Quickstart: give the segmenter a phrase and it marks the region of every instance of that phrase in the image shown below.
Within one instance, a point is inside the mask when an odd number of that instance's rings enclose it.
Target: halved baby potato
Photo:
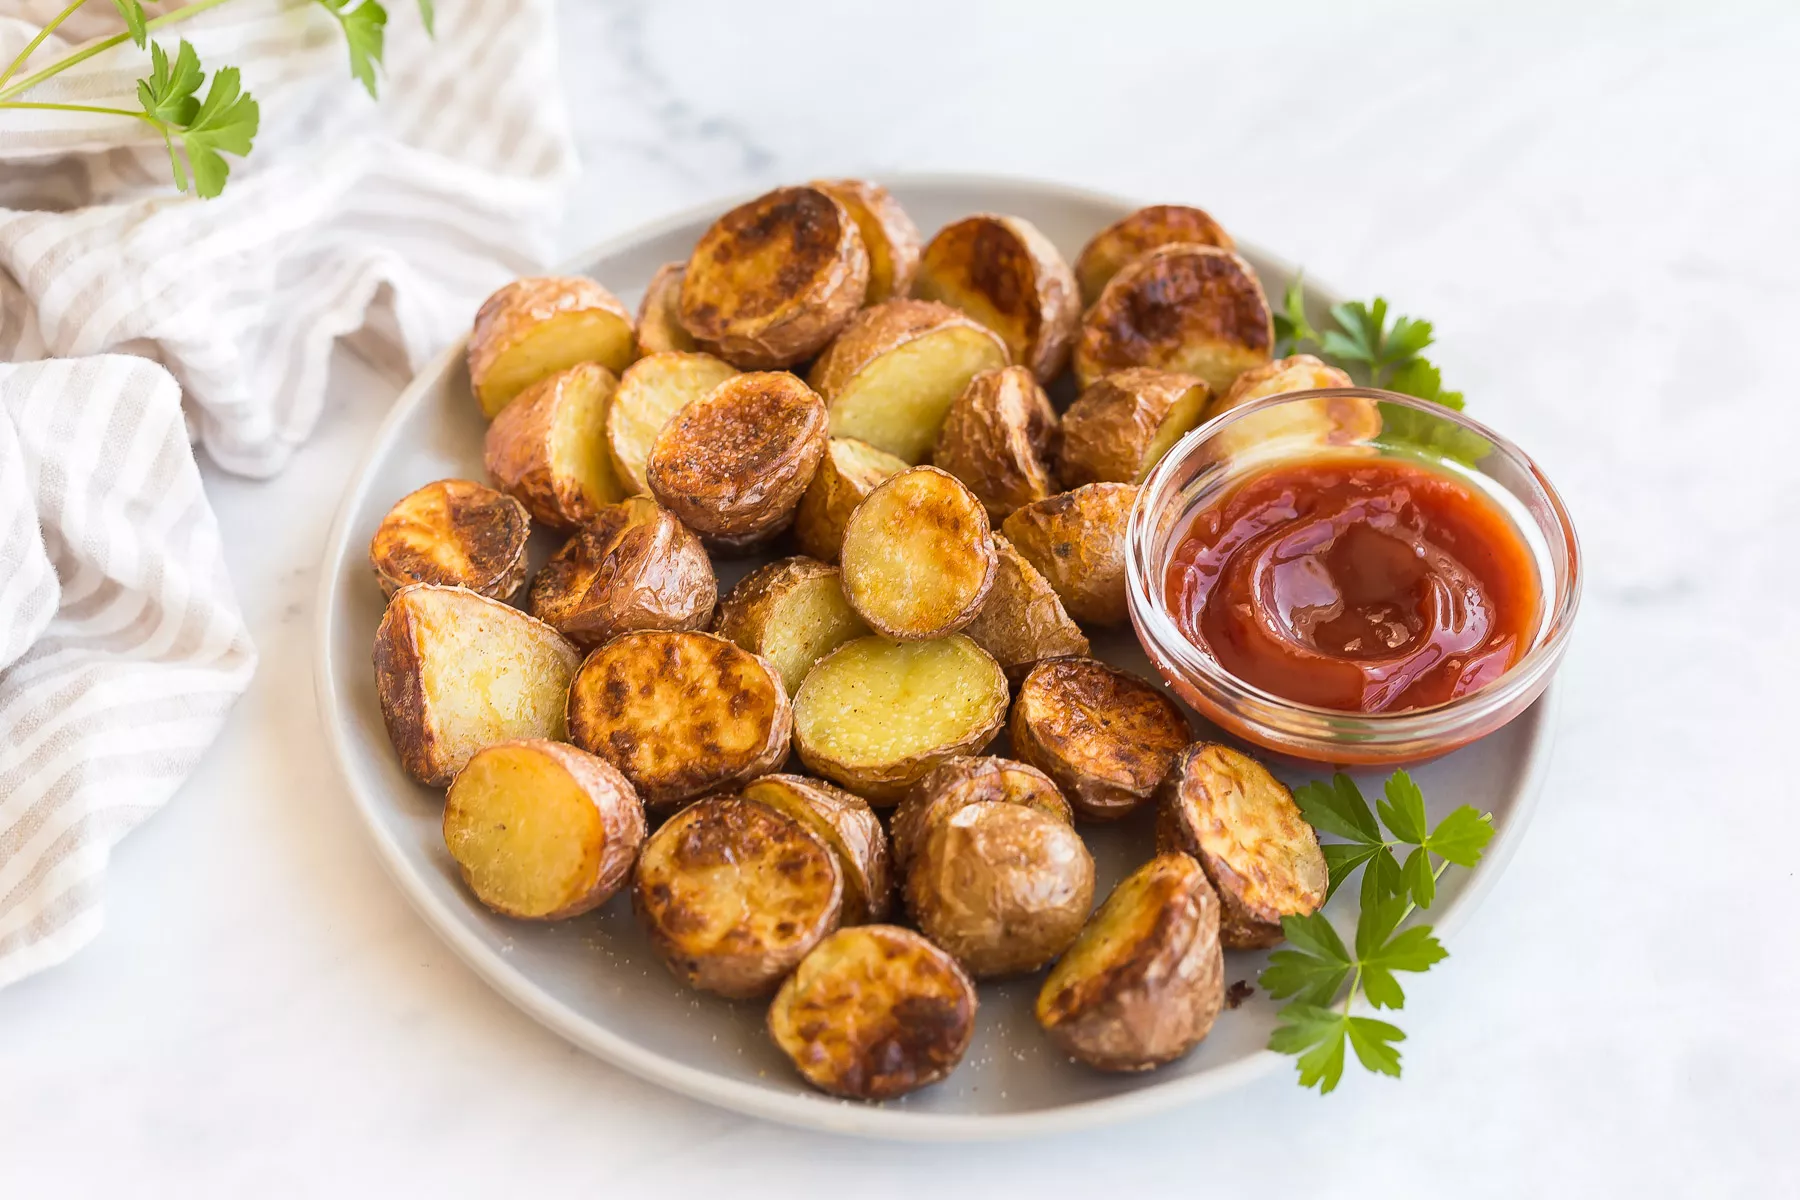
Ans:
[[[1072,487],[1095,482],[1141,483],[1178,440],[1206,419],[1212,393],[1205,382],[1193,376],[1149,368],[1132,368],[1102,377],[1082,392],[1064,415],[1057,469],[1065,484]]]
[[[793,529],[798,546],[806,554],[822,562],[836,563],[840,560],[844,531],[852,513],[878,484],[908,467],[905,461],[854,438],[832,437],[811,484],[797,507]]]
[[[1046,498],[1059,491],[1047,461],[1058,435],[1058,418],[1049,400],[1029,370],[1016,366],[978,374],[952,405],[939,432],[932,454],[933,464],[957,477],[982,501],[992,520],[999,521],[1021,506]]]
[[[1090,305],[1099,297],[1105,286],[1122,267],[1146,253],[1163,245],[1181,243],[1216,246],[1228,250],[1236,248],[1233,239],[1210,215],[1198,208],[1181,205],[1155,205],[1141,208],[1100,231],[1084,247],[1074,266],[1084,305]]]
[[[1000,533],[992,536],[996,554],[995,581],[979,613],[962,631],[997,660],[1012,683],[1018,683],[1035,663],[1045,658],[1089,654],[1090,642],[1068,613],[1048,580]]]
[[[519,393],[543,379],[582,362],[594,362],[618,375],[635,357],[634,330],[630,312],[615,296],[590,278],[572,277],[523,277],[492,293],[478,311],[466,350],[472,388],[486,418],[495,418]]]
[[[430,483],[402,498],[385,514],[370,542],[369,557],[384,593],[390,596],[403,587],[419,583],[462,587],[503,601],[515,595],[525,580],[530,523],[525,507],[516,499],[469,480],[447,479]]]
[[[811,558],[797,556],[768,563],[745,576],[722,601],[712,631],[775,664],[790,695],[796,693],[806,674],[820,658],[852,638],[865,635],[870,631],[845,598],[839,570]]]
[[[702,397],[739,372],[729,364],[709,354],[669,351],[649,354],[632,364],[623,374],[607,414],[605,436],[621,485],[627,493],[649,493],[646,465],[657,436],[685,405]]]
[[[1295,442],[1323,447],[1354,445],[1381,434],[1382,420],[1377,403],[1365,397],[1345,395],[1280,406],[1276,410],[1240,418],[1231,428],[1221,431],[1220,453],[1251,452],[1258,444],[1284,442],[1284,450],[1293,450]],[[1354,387],[1354,380],[1345,372],[1310,355],[1300,353],[1245,371],[1207,414],[1209,418],[1263,398],[1292,392]]]
[[[913,286],[913,296],[950,305],[995,331],[1006,343],[1013,361],[1031,370],[1040,382],[1050,382],[1065,366],[1082,310],[1076,278],[1056,247],[1029,220],[996,214],[975,214],[942,228],[925,247]]]
[[[1018,509],[1003,522],[1000,530],[1026,560],[1050,583],[1070,617],[1103,626],[1121,623],[1128,617],[1126,562],[1128,526],[1138,487],[1114,482],[1089,484]]]
[[[596,647],[623,633],[639,630],[692,630],[709,626],[717,599],[717,583],[708,557],[697,536],[647,496],[631,496],[619,504],[601,507],[546,563],[533,579],[528,595],[528,610],[586,650]]]
[[[658,269],[647,286],[637,314],[637,340],[640,353],[645,356],[668,352],[692,352],[702,348],[679,322],[679,300],[686,263],[665,263]]]
[[[991,756],[959,756],[940,763],[910,787],[891,818],[891,846],[895,867],[904,873],[936,822],[963,807],[975,803],[1008,803],[1028,807],[1066,825],[1073,825],[1073,811],[1053,781],[1039,769],[1013,759]]]
[[[922,242],[919,231],[902,207],[886,189],[875,183],[854,179],[815,181],[813,185],[831,195],[843,205],[857,226],[870,259],[869,280],[865,303],[872,304],[907,295],[918,266]]]
[[[972,621],[991,588],[997,565],[985,509],[973,493],[953,476],[932,466],[919,466],[901,472],[876,487],[850,517],[842,547],[843,589],[850,605],[874,631],[900,641],[922,641],[944,637]]]
[[[485,438],[484,461],[488,473],[504,491],[521,501],[533,519],[552,528],[569,529],[593,518],[601,507],[615,503],[626,495],[605,442],[607,415],[619,382],[612,372],[596,363],[582,363],[550,376],[526,389],[493,420]]]
[[[797,775],[771,774],[753,780],[742,788],[743,797],[767,805],[799,821],[821,839],[837,857],[844,879],[843,924],[858,924],[885,920],[891,905],[892,887],[888,837],[872,808],[863,799],[829,783]]]

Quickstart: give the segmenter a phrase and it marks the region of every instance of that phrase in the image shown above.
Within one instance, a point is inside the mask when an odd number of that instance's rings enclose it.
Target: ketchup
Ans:
[[[1538,576],[1531,551],[1511,519],[1490,498],[1455,477],[1403,459],[1337,457],[1295,461],[1254,474],[1195,513],[1177,543],[1167,571],[1167,594],[1173,615],[1186,636],[1211,652],[1222,668],[1249,684],[1294,702],[1350,712],[1373,713],[1428,707],[1472,692],[1499,678],[1530,646],[1540,613]]]

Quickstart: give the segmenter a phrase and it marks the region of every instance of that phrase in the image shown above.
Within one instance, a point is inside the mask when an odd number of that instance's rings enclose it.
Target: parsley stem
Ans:
[[[15,109],[61,111],[130,117],[161,127],[160,123],[146,113],[119,108],[87,105],[39,102],[5,101],[0,99],[0,109]]]
[[[1409,899],[1396,927],[1404,922],[1418,907],[1415,900]],[[1434,883],[1440,880],[1450,864],[1448,860],[1443,860],[1433,872]]]
[[[24,92],[41,82],[74,66],[87,59],[132,40],[130,33],[122,33],[112,37],[98,40],[53,63],[41,70],[0,89],[0,102]],[[190,18],[229,0],[195,0],[183,7],[145,22],[146,31],[151,32]]]
[[[53,31],[86,2],[86,0],[75,0],[49,21],[0,74],[0,85],[2,85],[18,71]]]

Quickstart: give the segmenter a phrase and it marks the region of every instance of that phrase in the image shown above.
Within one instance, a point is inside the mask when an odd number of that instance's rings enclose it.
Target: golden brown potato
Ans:
[[[1274,339],[1271,314],[1264,292],[1251,267],[1231,251],[1209,246],[1173,244],[1146,253],[1118,271],[1082,319],[1074,353],[1074,373],[1084,389],[1105,375],[1132,367],[1151,367],[1198,376],[1217,396],[1226,392],[1240,373],[1270,361]]]
[[[523,390],[551,375],[583,362],[594,362],[617,375],[632,361],[635,353],[633,324],[629,311],[611,293],[589,278],[575,276],[522,278],[499,289],[479,309],[467,346],[467,362],[473,391],[485,416],[492,420]]]
[[[745,576],[722,601],[712,631],[775,664],[791,696],[816,662],[839,645],[870,631],[844,597],[839,570],[811,558],[797,556],[768,563]]]
[[[615,503],[626,495],[605,442],[606,418],[619,382],[609,370],[595,363],[582,363],[550,376],[525,390],[494,419],[486,434],[484,458],[487,471],[501,489],[523,503],[533,519],[552,528],[570,529],[592,518],[602,506]]]
[[[876,487],[852,515],[845,532],[842,550],[843,589],[849,603],[873,630],[895,640],[920,641],[945,637],[972,621],[991,588],[997,565],[986,514],[979,500],[953,476],[932,466],[919,466],[901,472]]]
[[[1228,250],[1235,249],[1234,241],[1212,217],[1198,208],[1180,205],[1156,205],[1142,208],[1115,222],[1091,238],[1076,260],[1074,270],[1079,282],[1084,307],[1098,299],[1105,286],[1122,267],[1151,250],[1167,244],[1180,243],[1215,246]]]
[[[817,181],[812,185],[830,194],[844,206],[857,226],[870,259],[869,279],[865,303],[872,304],[907,295],[918,266],[922,242],[919,231],[905,211],[887,190],[879,185],[864,180],[845,179],[830,181]]]
[[[839,924],[843,895],[842,873],[831,850],[801,823],[767,806],[732,794],[704,798],[675,814],[645,841],[637,865],[632,904],[648,932],[653,949],[676,976],[690,986],[737,1000],[767,996],[813,947]]]
[[[697,536],[647,496],[633,496],[618,504],[603,507],[554,554],[534,578],[528,595],[528,610],[584,649],[592,649],[620,634],[637,630],[690,630],[707,628],[717,600],[717,586],[710,562]]]
[[[725,552],[744,552],[763,544],[787,528],[824,455],[828,439],[826,410],[820,398],[798,378],[785,372],[759,372],[735,376],[683,408],[658,434],[646,467],[651,493],[713,546]]]
[[[1218,743],[1197,743],[1180,754],[1163,785],[1157,823],[1158,849],[1187,853],[1198,860],[1216,890],[1221,905],[1220,938],[1228,949],[1258,949],[1283,941],[1282,916],[1313,914],[1323,905],[1328,887],[1327,867],[1314,830],[1302,816],[1289,790],[1256,760]]]
[[[678,308],[681,325],[707,348],[740,368],[765,371],[809,360],[831,340],[864,303],[871,264],[855,221],[841,203],[815,186],[780,188],[726,212],[701,236],[686,265]]]
[[[939,432],[932,454],[933,464],[957,477],[983,502],[992,520],[999,521],[1021,506],[1046,498],[1060,491],[1047,465],[1047,453],[1057,437],[1058,419],[1046,395],[1028,369],[1016,366],[978,374],[953,404]]]
[[[857,438],[913,464],[926,458],[952,403],[976,374],[1008,365],[1010,358],[1004,342],[991,330],[948,306],[916,300],[891,300],[860,312],[812,366],[807,379],[828,403],[833,437]]]
[[[406,772],[420,783],[445,788],[479,748],[501,741],[534,738],[561,740],[565,737],[564,705],[580,656],[553,628],[503,603],[462,588],[417,584],[400,589],[391,599],[377,631],[373,652],[378,697],[387,731]]]
[[[1021,218],[978,213],[942,228],[925,248],[913,287],[914,296],[951,305],[998,333],[1006,343],[1013,361],[1031,370],[1040,382],[1050,382],[1066,364],[1081,312],[1080,295],[1073,272],[1052,243],[1033,224]]]
[[[637,316],[637,340],[640,353],[645,356],[668,352],[693,352],[702,348],[679,322],[679,300],[686,263],[665,263],[656,271],[646,288]]]
[[[689,403],[704,396],[738,373],[731,365],[706,353],[662,352],[648,355],[632,364],[621,378],[606,417],[606,441],[621,485],[627,493],[649,493],[646,465],[657,436],[676,414]]]
[[[484,905],[505,916],[534,920],[559,920],[588,912],[609,900],[628,880],[646,832],[643,808],[629,782],[609,764],[568,744],[544,740],[518,740],[489,745],[476,753],[458,774],[448,790],[443,821],[443,838],[467,885]]]
[[[1052,780],[1036,768],[1011,759],[989,756],[960,756],[943,761],[913,784],[892,814],[891,850],[896,871],[905,872],[931,828],[943,817],[965,806],[977,803],[1009,803],[1028,807],[1066,825],[1073,825],[1073,811]]]
[[[995,533],[996,566],[995,581],[979,613],[962,631],[997,660],[1013,684],[1021,681],[1032,665],[1043,658],[1089,654],[1090,642],[1064,608],[1053,587],[1005,537]]]
[[[1377,404],[1364,397],[1346,395],[1281,406],[1278,410],[1245,417],[1221,433],[1220,454],[1248,452],[1260,443],[1281,441],[1311,443],[1319,447],[1352,445],[1380,434],[1383,425]],[[1291,392],[1354,387],[1351,376],[1311,355],[1301,354],[1285,358],[1245,371],[1206,415],[1210,418],[1262,398]]]
[[[1078,814],[1093,820],[1113,820],[1128,814],[1150,799],[1191,735],[1188,720],[1176,703],[1146,681],[1090,658],[1070,658],[1041,661],[1025,678],[1013,707],[1009,727],[1015,755],[1045,772],[1067,796]]]
[[[796,509],[794,531],[799,547],[808,555],[823,562],[836,563],[840,559],[844,530],[853,511],[880,482],[905,469],[908,463],[857,439],[832,437],[814,478]]]
[[[1017,510],[1002,523],[1002,533],[1053,588],[1069,615],[1078,620],[1104,625],[1121,624],[1128,616],[1126,573],[1126,534],[1138,489],[1131,484],[1097,483],[1083,486]]]
[[[831,1094],[852,1099],[883,1100],[898,1097],[946,1077],[960,1061],[972,1037],[978,1000],[974,985],[950,957],[915,932],[889,925],[864,925],[840,930],[822,940],[782,985],[768,1013],[770,1036],[809,1083]]]
[[[1144,1071],[1184,1056],[1207,1035],[1223,1003],[1223,961],[1219,935],[1219,903],[1198,864],[1183,854],[1162,854],[1122,881],[1047,978],[1036,1002],[1036,1018],[1058,1049],[1098,1069],[1113,1071]]]
[[[1066,487],[1098,482],[1141,483],[1176,442],[1205,419],[1211,395],[1209,387],[1196,377],[1148,368],[1133,368],[1102,377],[1086,389],[1064,415],[1057,469]]]
[[[845,786],[878,806],[895,804],[911,785],[944,760],[983,749],[994,737],[1004,720],[1008,695],[1005,678],[997,663],[965,637],[956,635],[935,641],[900,643],[873,636],[850,641],[820,661],[808,675],[794,701],[794,744],[808,769]]]
[[[569,740],[611,762],[631,781],[646,805],[662,809],[708,792],[729,788],[779,767],[788,751],[793,709],[774,666],[721,637],[699,632],[648,631],[624,634],[591,653],[575,675],[568,697],[567,721]]]
[[[525,580],[530,522],[520,501],[471,480],[447,479],[431,483],[402,498],[383,518],[370,542],[369,557],[384,593],[390,595],[415,582],[463,587],[503,601],[515,595]]]
[[[795,775],[771,774],[751,781],[742,790],[743,797],[769,806],[797,820],[819,837],[837,856],[844,880],[843,924],[860,924],[885,920],[891,905],[892,889],[888,839],[876,814],[863,799],[823,781]]]

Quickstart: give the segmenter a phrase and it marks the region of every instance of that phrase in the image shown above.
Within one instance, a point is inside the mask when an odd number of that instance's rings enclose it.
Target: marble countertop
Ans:
[[[825,1],[747,9],[729,2],[564,5],[563,70],[585,164],[561,237],[569,251],[679,206],[824,173],[973,169],[1042,176],[1155,200],[1191,200],[1353,296],[1379,292],[1436,321],[1442,367],[1477,411],[1535,453],[1564,489],[1588,553],[1590,590],[1566,668],[1557,754],[1531,834],[1447,963],[1409,988],[1405,1080],[1351,1074],[1331,1098],[1300,1091],[1287,1073],[1145,1122],[1055,1140],[946,1148],[870,1144],[770,1126],[664,1093],[576,1052],[492,993],[439,942],[385,878],[341,789],[314,717],[310,668],[317,559],[343,483],[395,389],[345,353],[322,432],[280,479],[259,484],[207,473],[238,590],[263,656],[259,675],[203,767],[171,805],[116,851],[104,934],[70,963],[0,992],[0,1193],[9,1197],[580,1194],[571,1190],[940,1196],[1011,1194],[1715,1195],[1799,1193],[1800,959],[1792,932],[1800,822],[1786,757],[1800,657],[1800,401],[1790,351],[1800,322],[1800,16],[1791,5],[1338,5],[1309,0],[1255,12],[1195,5],[914,3],[877,22]]]

